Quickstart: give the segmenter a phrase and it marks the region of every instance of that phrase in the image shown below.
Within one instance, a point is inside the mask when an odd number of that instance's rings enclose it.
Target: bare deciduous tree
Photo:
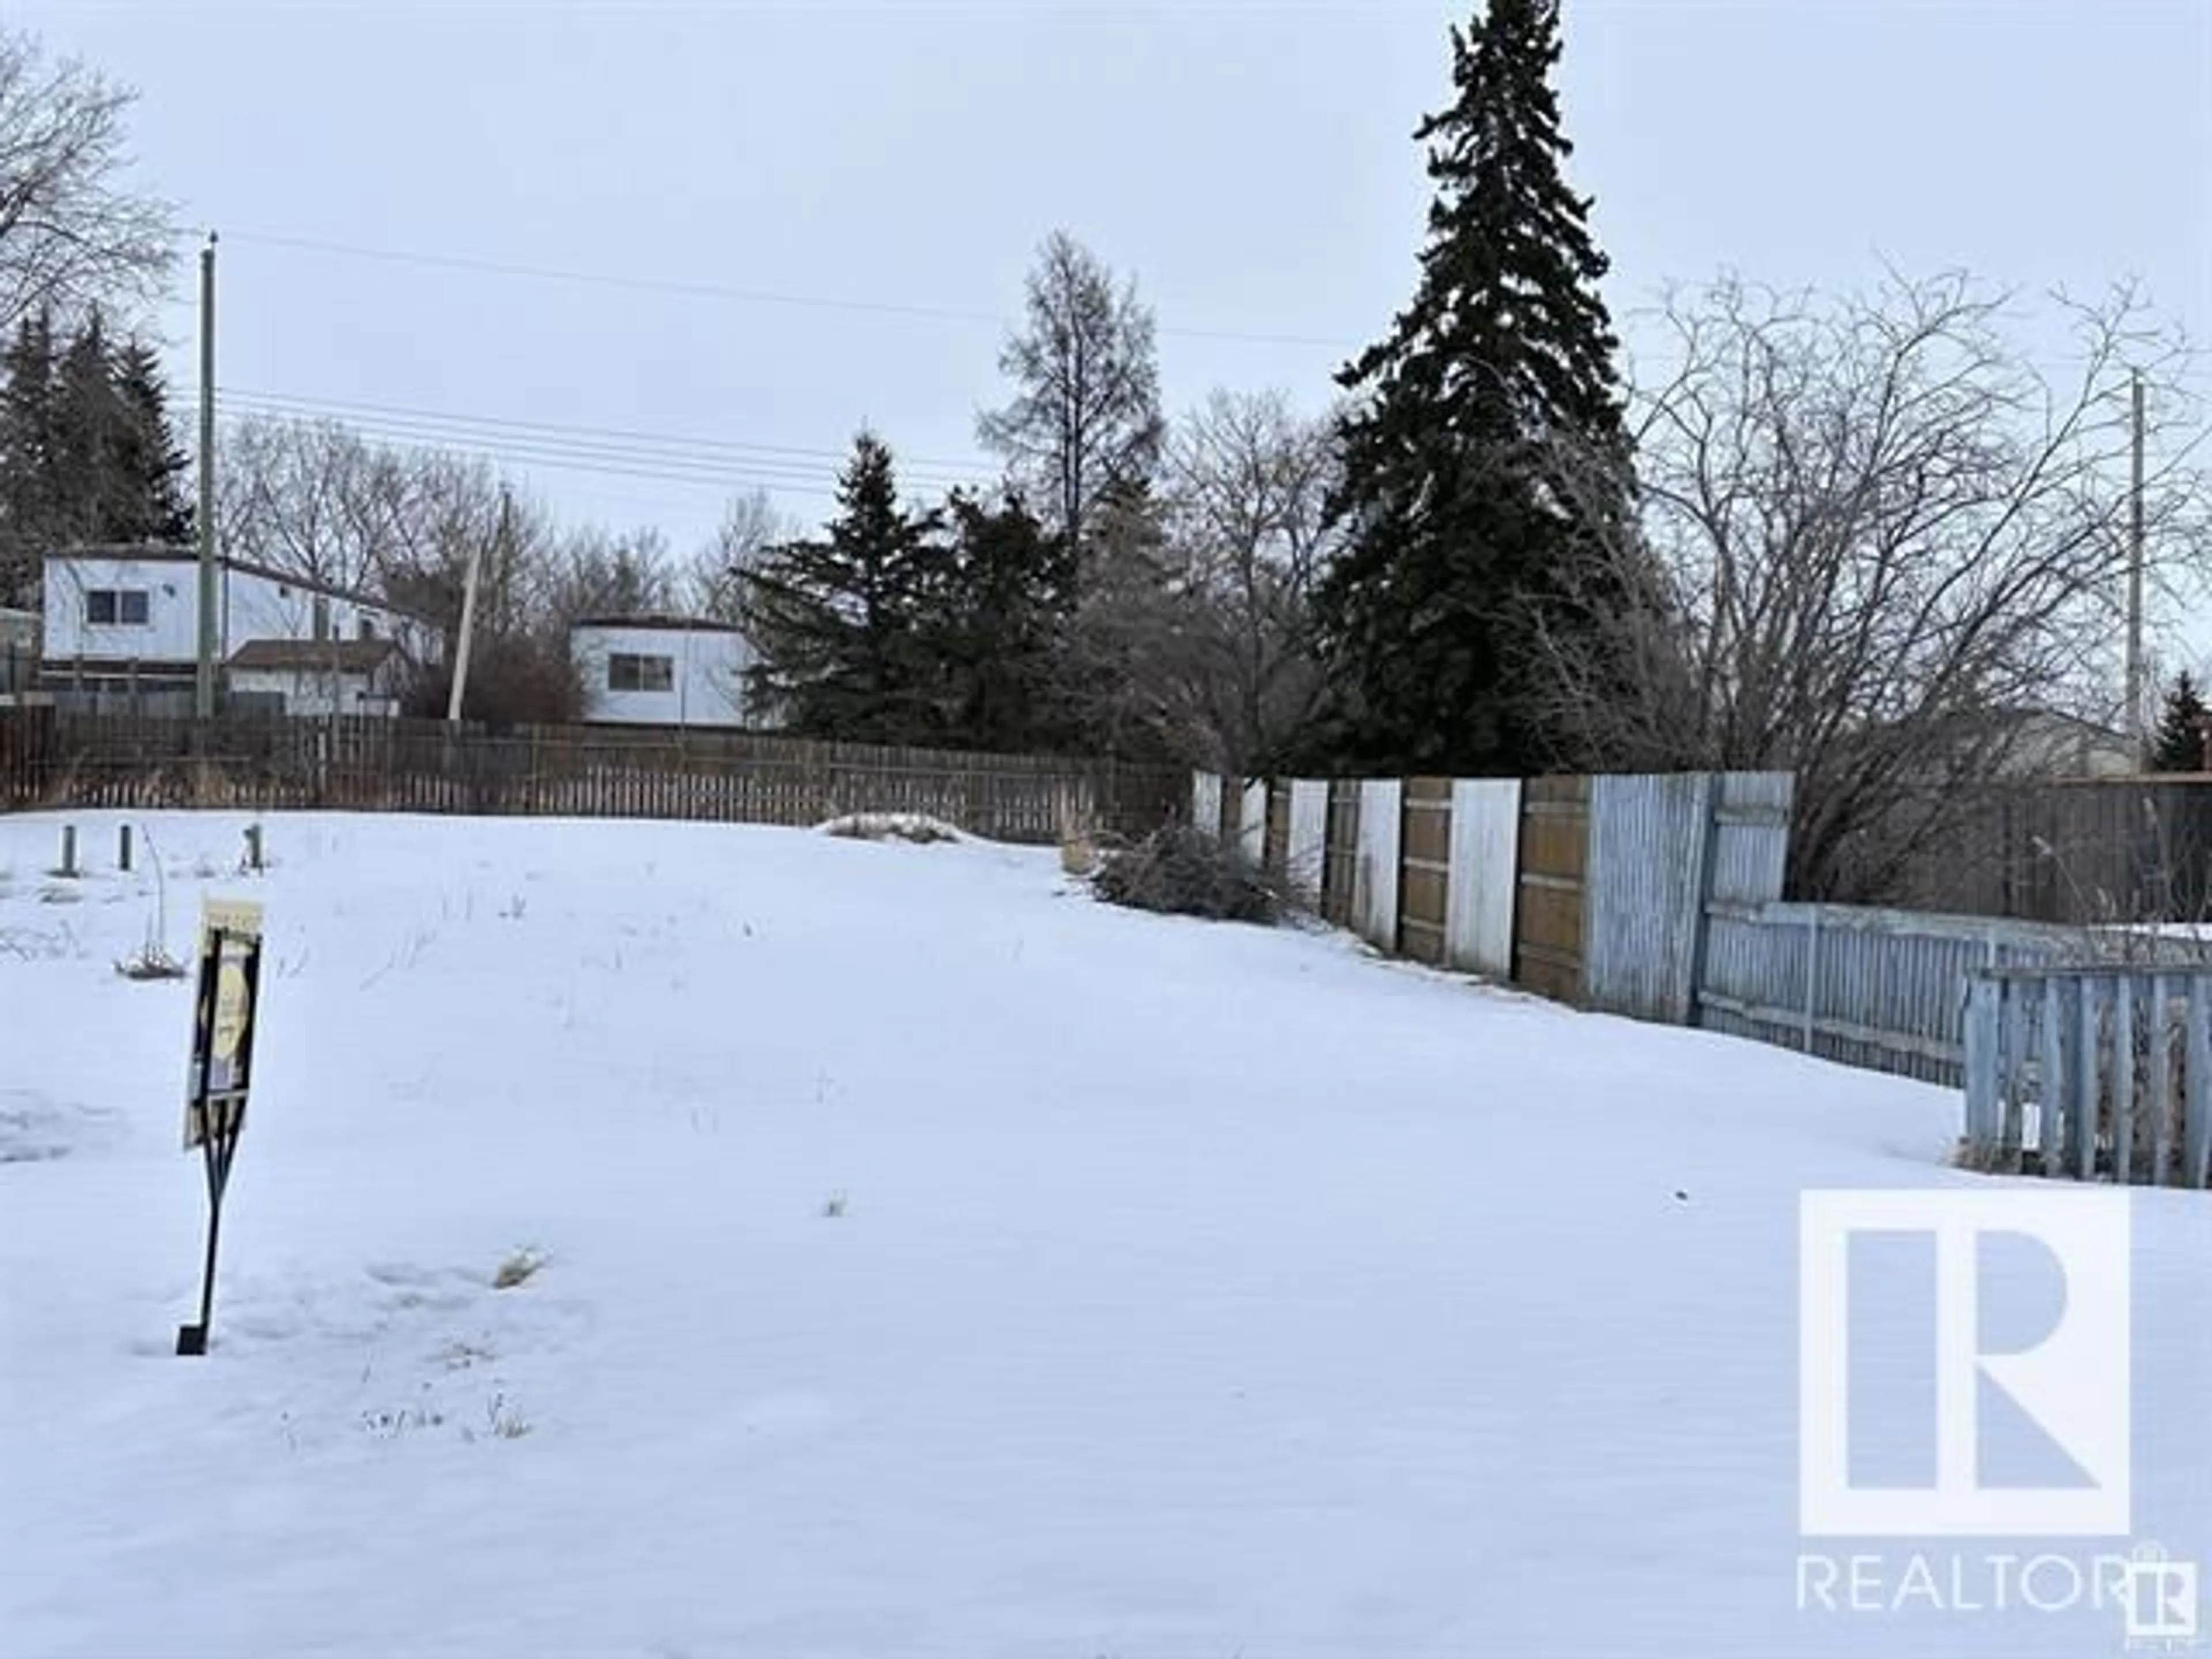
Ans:
[[[1799,774],[1791,884],[1808,897],[1882,898],[1916,858],[1954,830],[1965,784],[2002,775],[2045,716],[2115,717],[2112,673],[2126,567],[2128,374],[2141,371],[2168,416],[2176,414],[2180,347],[2125,289],[2100,305],[2069,305],[2075,349],[2063,375],[2045,375],[2007,334],[2009,298],[1949,276],[1889,283],[1869,295],[1824,301],[1729,280],[1668,305],[1672,372],[1635,402],[1637,515],[1612,535],[1575,589],[1597,629],[1540,639],[1540,693],[1597,764],[1616,770],[1785,768]],[[2170,567],[2203,550],[2202,482],[2158,429],[2145,514],[2152,559]],[[1562,457],[1561,477],[1617,489],[1617,463],[1589,454]]]
[[[742,574],[755,568],[769,549],[793,538],[800,532],[797,522],[776,508],[766,490],[757,489],[732,500],[711,541],[695,554],[677,579],[677,594],[684,604],[702,617],[734,625],[742,619]]]
[[[0,331],[11,332],[21,319],[44,309],[67,317],[100,302],[127,308],[156,296],[174,261],[168,204],[129,186],[125,117],[136,95],[75,58],[52,58],[32,34],[0,29]]]
[[[679,580],[669,561],[665,538],[650,527],[618,535],[595,526],[574,530],[561,538],[550,574],[549,607],[561,628],[589,616],[639,616],[673,611]]]
[[[1218,392],[1178,423],[1166,447],[1156,543],[1150,548],[1112,547],[1098,560],[1074,629],[1078,660],[1091,663],[1115,725],[1146,727],[1174,756],[1230,775],[1249,775],[1276,759],[1309,724],[1324,685],[1310,614],[1312,584],[1327,552],[1326,501],[1336,465],[1328,424],[1297,416],[1279,394],[1238,395]]]
[[[218,522],[227,555],[315,582],[377,597],[428,622],[443,636],[451,663],[471,562],[477,563],[478,587],[468,695],[470,713],[488,718],[554,720],[573,717],[580,701],[565,631],[576,609],[605,589],[614,541],[596,532],[563,537],[538,503],[513,489],[484,460],[441,451],[376,445],[341,424],[254,417],[234,424],[226,434]],[[446,683],[442,668],[426,675],[408,699],[417,713],[443,714]]]
[[[1162,435],[1154,319],[1129,283],[1116,289],[1111,271],[1098,258],[1063,230],[1049,236],[1028,280],[1026,328],[1006,341],[999,364],[1017,388],[1010,404],[978,419],[979,442],[1007,460],[1012,480],[1036,507],[1048,528],[1079,547],[1085,544],[1101,501],[1112,490],[1146,480],[1157,459]]]

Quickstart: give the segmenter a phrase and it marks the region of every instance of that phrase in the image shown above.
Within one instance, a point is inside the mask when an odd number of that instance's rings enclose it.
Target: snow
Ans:
[[[32,1656],[2076,1656],[2122,1650],[2118,1612],[1800,1611],[1798,1556],[1875,1548],[1796,1536],[1796,1207],[1810,1188],[2002,1186],[1946,1169],[1955,1096],[1732,1040],[1592,1017],[1372,958],[1336,935],[1199,923],[1109,909],[1073,891],[1053,851],[697,825],[274,816],[265,874],[237,875],[242,816],[146,815],[168,874],[167,945],[185,955],[203,892],[260,899],[270,930],[255,1096],[228,1205],[210,1354],[176,1358],[174,1328],[195,1311],[205,1198],[179,1135],[190,988],[116,975],[146,940],[155,884],[100,861],[78,882],[50,878],[58,818],[0,817],[0,1652]],[[2179,1556],[2212,1557],[2212,1205],[2198,1194],[2136,1199],[2136,1530]],[[1882,1352],[1925,1341],[1911,1310],[1874,1307],[1853,1328]],[[115,817],[76,814],[86,855],[112,850]]]

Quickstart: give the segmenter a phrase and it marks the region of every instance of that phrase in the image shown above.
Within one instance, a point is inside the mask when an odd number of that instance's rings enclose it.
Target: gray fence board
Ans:
[[[1589,1007],[1646,1019],[1685,1024],[1693,1005],[1692,987],[1707,861],[1706,845],[1714,805],[1712,781],[1707,774],[1659,776],[1601,776],[1592,780],[1584,882],[1584,1000]]]
[[[1965,1152],[1972,1166],[1996,1171],[2142,1185],[2206,1186],[2210,1170],[2186,1156],[2176,1165],[2166,1156],[2173,1143],[2212,1145],[2212,963],[2184,969],[2104,962],[2061,966],[1974,970],[1970,979],[1965,1031]],[[2172,1064],[2171,1048],[2176,994],[2181,1003],[2185,1050],[2179,1071]]]

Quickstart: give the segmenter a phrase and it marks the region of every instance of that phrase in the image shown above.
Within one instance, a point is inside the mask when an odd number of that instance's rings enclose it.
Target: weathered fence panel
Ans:
[[[944,817],[980,835],[1021,842],[1052,842],[1070,823],[1141,835],[1180,813],[1183,775],[1076,758],[989,755],[805,741],[765,734],[670,728],[514,727],[369,718],[182,720],[85,716],[13,708],[0,711],[0,730],[20,735],[27,715],[51,722],[41,784],[4,799],[61,806],[233,806],[684,818],[806,825],[851,811],[905,811]]]
[[[1693,982],[1710,870],[1711,827],[1718,809],[1719,781],[1711,773],[1646,776],[1599,776],[1591,781],[1589,806],[1588,862],[1583,893],[1583,998],[1591,1008],[1656,1021],[1687,1023],[1694,1006]]]
[[[1269,793],[1266,781],[1255,781],[1246,783],[1242,793],[1237,843],[1243,856],[1255,866],[1262,864],[1265,859]]]
[[[1583,996],[1583,884],[1587,865],[1589,779],[1583,777],[1543,777],[1523,781],[1516,858],[1516,894],[1512,977],[1516,983],[1557,1000],[1578,1003]]]
[[[1334,780],[1329,786],[1325,846],[1324,919],[1347,929],[1355,927],[1361,895],[1358,877],[1362,786],[1354,780]]]
[[[1223,781],[1218,775],[1194,771],[1191,777],[1190,823],[1200,831],[1213,831],[1222,822]]]
[[[1355,909],[1357,931],[1370,943],[1386,951],[1396,950],[1402,785],[1399,780],[1363,780],[1359,784]]]
[[[1304,902],[1319,902],[1326,873],[1329,807],[1329,786],[1325,780],[1294,780],[1291,781],[1285,869],[1289,888]]]
[[[1511,970],[1521,797],[1521,781],[1509,779],[1462,779],[1452,784],[1450,865],[1446,927],[1448,963],[1455,967],[1504,979]]]
[[[1976,970],[2128,962],[2185,967],[2211,960],[2204,945],[2185,937],[1834,905],[1777,903],[1716,915],[1698,991],[1699,1024],[1717,1030],[1787,1045],[1856,1067],[1894,1073],[1954,1087],[1964,1082],[1966,987]]]
[[[1977,1169],[2152,1186],[2212,1187],[2212,963],[2191,967],[2099,963],[2070,966],[1975,970],[1969,977],[1964,1024],[1966,1160]]]
[[[1267,783],[1267,810],[1263,867],[1275,880],[1287,884],[1289,864],[1289,847],[1291,786],[1288,780],[1275,780]]]
[[[1451,781],[1446,778],[1419,777],[1404,781],[1401,795],[1397,929],[1399,951],[1409,957],[1435,967],[1447,961],[1450,847]]]
[[[2212,915],[2212,779],[2195,776],[2082,778],[1972,786],[1944,798],[1945,831],[1909,860],[1896,880],[1895,902],[1906,907],[2075,924],[2189,920]]]
[[[54,712],[51,707],[32,704],[0,708],[0,809],[26,806],[45,799],[49,792],[55,740]]]

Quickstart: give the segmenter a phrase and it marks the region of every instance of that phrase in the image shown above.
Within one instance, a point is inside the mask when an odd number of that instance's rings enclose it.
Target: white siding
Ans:
[[[198,652],[198,567],[191,560],[104,556],[52,556],[44,562],[45,656],[57,665],[81,659],[88,665],[191,664]],[[338,596],[323,596],[280,578],[226,566],[219,569],[219,655],[224,658],[254,640],[314,640],[320,600],[329,638],[358,639],[364,619],[375,637],[397,639],[410,655],[428,662],[441,655],[434,632],[410,618],[398,617],[381,606]],[[141,591],[148,594],[148,620],[142,625],[92,624],[87,617],[87,595],[100,590]]]
[[[1361,782],[1357,872],[1357,931],[1370,943],[1387,951],[1396,948],[1402,799],[1402,784],[1397,780],[1370,780]]]
[[[1517,889],[1517,850],[1521,787],[1518,780],[1455,780],[1453,788],[1447,927],[1447,960],[1452,966],[1503,978],[1510,973],[1514,902]]]
[[[45,655],[49,661],[64,662],[82,659],[87,664],[188,663],[195,659],[197,646],[197,572],[189,562],[112,557],[47,558],[44,567]],[[102,590],[142,591],[148,594],[148,620],[143,625],[92,624],[87,618],[87,595]]]
[[[336,714],[388,714],[397,713],[396,699],[379,694],[369,676],[357,673],[287,669],[233,669],[227,672],[232,691],[252,695],[275,693],[283,696],[286,714],[306,716]]]
[[[1291,786],[1287,856],[1288,882],[1294,891],[1310,900],[1318,898],[1324,879],[1329,785],[1327,781],[1294,780]]]
[[[731,727],[744,725],[742,675],[751,657],[742,637],[732,632],[628,626],[580,626],[572,631],[571,646],[583,678],[586,699],[586,719],[595,722]],[[609,684],[609,659],[617,655],[666,658],[672,663],[672,687],[665,693],[612,690]]]

